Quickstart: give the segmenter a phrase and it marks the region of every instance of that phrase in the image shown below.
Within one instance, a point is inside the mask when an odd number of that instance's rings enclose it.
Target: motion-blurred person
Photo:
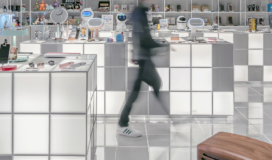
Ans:
[[[133,104],[137,98],[140,90],[142,81],[147,83],[148,85],[152,87],[157,98],[159,99],[159,92],[161,85],[161,80],[155,68],[154,64],[151,59],[152,54],[151,49],[159,47],[163,47],[154,41],[151,36],[150,32],[146,12],[149,10],[143,6],[143,3],[147,2],[152,0],[142,0],[139,4],[139,6],[135,8],[133,12],[131,17],[133,26],[133,57],[131,61],[133,63],[139,65],[138,76],[136,80],[134,85],[133,90],[129,96],[122,111],[119,121],[117,129],[117,134],[123,135],[131,137],[139,137],[143,135],[138,131],[129,126],[128,121],[129,123],[129,115],[131,111]]]

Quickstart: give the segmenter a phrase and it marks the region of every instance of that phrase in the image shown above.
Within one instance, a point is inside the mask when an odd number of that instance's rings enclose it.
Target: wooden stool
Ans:
[[[258,140],[243,136],[230,133],[220,132],[205,141],[201,143],[197,146],[198,158],[198,160],[272,160],[272,145],[269,144]]]

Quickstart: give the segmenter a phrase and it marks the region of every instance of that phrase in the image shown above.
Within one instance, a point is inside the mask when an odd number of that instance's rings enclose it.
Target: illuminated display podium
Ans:
[[[60,58],[45,58],[41,55],[30,55],[28,62],[16,63],[18,70],[7,72],[0,71],[0,89],[1,87],[0,98],[1,103],[0,110],[0,157],[13,158],[13,160],[47,160],[50,156],[50,160],[93,160],[95,156],[96,146],[96,111],[97,113],[96,104],[97,93],[96,80],[97,68],[96,55],[82,55],[78,58],[74,57]],[[71,61],[75,63],[84,62],[87,64],[70,71],[63,71],[59,69],[59,65]],[[44,68],[37,71],[26,71],[31,61],[36,65],[42,62],[45,64]],[[55,65],[51,66],[47,62],[51,60],[55,61]]]

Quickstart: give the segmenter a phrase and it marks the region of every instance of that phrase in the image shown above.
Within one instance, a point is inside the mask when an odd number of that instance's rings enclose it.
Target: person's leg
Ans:
[[[121,127],[125,127],[128,126],[129,119],[129,115],[132,108],[133,103],[134,103],[138,96],[141,86],[142,78],[145,62],[144,60],[140,60],[142,61],[138,61],[139,67],[138,77],[137,78],[134,84],[134,85],[133,89],[127,100],[125,105],[123,109],[119,120],[119,124]]]
[[[143,76],[143,80],[150,86],[153,88],[154,92],[155,95],[158,100],[165,111],[167,115],[168,113],[169,115],[169,111],[166,108],[161,99],[160,94],[161,83],[161,79],[157,71],[153,62],[151,61],[153,60],[148,60],[150,61],[146,62],[146,66],[145,64],[146,69]]]

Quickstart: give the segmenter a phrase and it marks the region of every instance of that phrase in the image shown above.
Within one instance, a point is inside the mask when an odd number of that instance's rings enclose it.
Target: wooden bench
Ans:
[[[210,138],[199,144],[197,147],[198,160],[272,160],[272,145],[255,139],[243,136],[230,133],[223,132],[219,132]]]

